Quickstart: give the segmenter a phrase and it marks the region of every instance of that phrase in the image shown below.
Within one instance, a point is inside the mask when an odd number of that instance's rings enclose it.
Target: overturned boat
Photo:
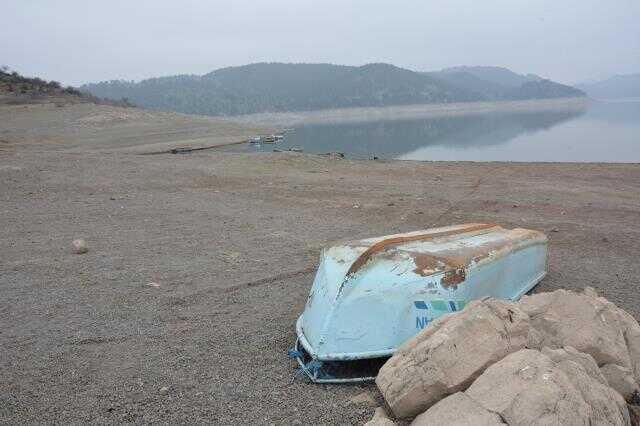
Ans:
[[[342,382],[372,380],[380,367],[399,346],[441,315],[463,309],[469,301],[489,296],[516,301],[539,282],[547,273],[547,237],[541,232],[519,228],[510,230],[491,224],[471,223],[349,242],[324,250],[304,311],[296,322],[297,342],[290,354],[297,359],[302,371],[315,382]]]

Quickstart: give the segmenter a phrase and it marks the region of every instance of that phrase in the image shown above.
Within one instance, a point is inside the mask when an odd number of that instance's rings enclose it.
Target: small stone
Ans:
[[[560,231],[556,228],[553,228],[549,231],[555,233],[559,232]]]
[[[159,288],[160,286],[160,284],[155,282],[150,282],[146,284],[146,285],[150,287]]]
[[[388,205],[386,206],[395,206],[395,203],[391,202],[386,204]]]
[[[88,247],[86,241],[83,239],[77,239],[72,241],[73,251],[76,254],[83,254],[88,252]]]
[[[334,159],[338,159],[343,158],[345,157],[344,153],[340,152],[330,152],[326,154],[329,158]]]
[[[358,405],[362,404],[372,406],[376,406],[377,404],[376,400],[370,392],[365,391],[360,393],[349,399],[349,403],[353,404]]]
[[[588,286],[583,289],[583,293],[588,296],[594,298],[600,297],[596,289],[590,286]]]
[[[164,386],[159,389],[159,393],[162,395],[166,395],[169,391],[169,387]]]
[[[356,204],[351,208],[358,209],[360,208],[360,205],[358,204]]]

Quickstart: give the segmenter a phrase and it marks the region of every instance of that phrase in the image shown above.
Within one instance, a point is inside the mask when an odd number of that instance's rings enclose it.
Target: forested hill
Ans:
[[[223,68],[202,76],[184,75],[148,79],[139,82],[111,81],[85,85],[80,88],[97,96],[118,99],[126,98],[140,106],[188,113],[214,115],[232,115],[253,113],[313,110],[331,108],[461,102],[503,99],[523,99],[585,96],[582,91],[547,80],[528,78],[521,84],[498,90],[501,84],[464,72],[474,78],[474,85],[464,84],[461,79],[446,78],[447,70],[435,73],[424,73],[412,71],[387,64],[370,64],[357,67],[326,64],[302,64],[260,63],[243,66]]]
[[[133,106],[125,99],[116,100],[112,99],[102,99],[91,94],[77,89],[70,86],[64,87],[58,82],[54,81],[47,81],[37,77],[27,77],[14,70],[10,70],[7,66],[0,66],[0,104],[25,104],[45,102],[46,103],[54,101],[58,104],[85,102],[113,105],[126,107]]]
[[[449,68],[436,72],[425,73],[433,78],[445,81],[451,85],[468,91],[486,100],[516,100],[573,97],[585,96],[584,92],[575,88],[548,80],[534,74],[518,74],[506,68],[487,66],[462,66]]]

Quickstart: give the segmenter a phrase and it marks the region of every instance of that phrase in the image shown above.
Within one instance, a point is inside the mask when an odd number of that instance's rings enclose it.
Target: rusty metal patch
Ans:
[[[466,278],[466,270],[463,268],[460,268],[446,271],[441,281],[441,285],[445,288],[453,287],[455,289],[457,285],[463,282]]]
[[[490,229],[497,226],[494,224],[478,224],[464,228],[427,234],[423,234],[406,236],[402,236],[390,238],[380,241],[372,245],[355,260],[347,272],[346,277],[347,278],[354,274],[359,270],[376,254],[387,249],[388,247],[404,243],[418,241],[424,241],[454,235]]]

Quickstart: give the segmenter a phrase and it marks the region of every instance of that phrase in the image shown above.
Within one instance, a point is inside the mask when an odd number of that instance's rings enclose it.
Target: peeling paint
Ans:
[[[510,230],[493,224],[474,223],[349,242],[324,250],[307,305],[296,326],[300,344],[313,360],[327,362],[373,358],[391,355],[402,343],[443,314],[460,310],[470,301],[488,296],[516,300],[535,285],[545,276],[547,267],[547,238],[542,232],[518,228]],[[420,301],[418,310],[415,301]]]
[[[458,268],[460,269],[451,270],[447,271],[443,276],[441,280],[441,284],[443,288],[447,288],[451,287],[456,289],[458,284],[462,283],[466,277],[466,273],[464,268]]]
[[[439,238],[487,230],[497,226],[494,224],[470,224],[457,229],[438,232],[429,232],[413,235],[396,236],[384,239],[372,245],[354,261],[347,272],[347,276],[351,276],[359,270],[376,254],[392,246],[396,246],[400,244],[417,241],[433,240]]]

